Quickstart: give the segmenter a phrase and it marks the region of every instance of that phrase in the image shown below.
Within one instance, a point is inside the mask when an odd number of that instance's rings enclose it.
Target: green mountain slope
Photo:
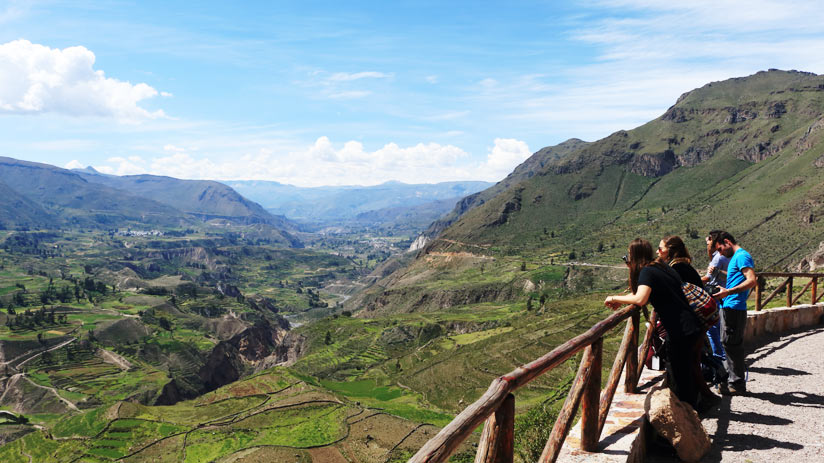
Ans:
[[[0,180],[0,228],[4,229],[22,227],[37,227],[46,226],[53,223],[56,219],[37,204],[10,188]]]
[[[79,175],[90,182],[97,183],[129,192],[135,195],[147,198],[175,208],[186,213],[192,214],[207,220],[217,218],[227,219],[240,223],[268,223],[274,225],[294,227],[285,219],[273,216],[256,203],[248,200],[229,187],[219,182],[203,180],[184,180],[171,177],[148,175],[113,176],[85,171],[78,171]]]
[[[545,265],[552,261],[578,260],[615,265],[630,239],[640,235],[654,241],[670,233],[682,235],[702,266],[703,234],[714,228],[728,229],[754,255],[758,270],[793,267],[824,239],[824,226],[819,218],[824,211],[824,77],[813,74],[770,70],[747,77],[712,83],[687,93],[660,117],[633,130],[617,132],[601,140],[580,146],[550,162],[518,167],[520,175],[477,195],[481,200],[452,212],[457,218],[409,265],[378,284],[380,288],[352,301],[372,310],[403,306],[403,311],[416,310],[408,304],[408,295],[435,290],[452,296],[459,290],[479,285],[482,280],[501,289],[472,297],[474,302],[524,296],[523,279],[506,270],[516,261]],[[487,273],[479,279],[469,277],[485,266]]]
[[[190,223],[190,219],[183,217],[181,212],[169,206],[116,189],[88,182],[74,172],[45,164],[18,160],[6,157],[0,157],[0,180],[17,193],[52,214],[62,218],[65,223],[86,226],[115,226],[129,222],[136,222],[153,225],[178,226]]]
[[[512,171],[506,178],[489,188],[467,196],[462,199],[451,212],[433,222],[424,234],[428,237],[434,237],[454,222],[465,212],[484,203],[518,183],[532,177],[542,170],[549,164],[557,161],[589,144],[575,137],[557,145],[543,148],[535,153]]]

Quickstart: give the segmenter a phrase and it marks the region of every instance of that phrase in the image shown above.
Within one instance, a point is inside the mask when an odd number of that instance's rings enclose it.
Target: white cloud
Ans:
[[[429,84],[434,84],[438,83],[438,76],[436,75],[430,75],[425,77],[426,82],[431,83]]]
[[[466,97],[466,104],[479,116],[485,110],[497,130],[529,142],[551,144],[573,136],[594,141],[620,129],[631,129],[661,115],[681,94],[711,82],[747,75],[771,68],[824,72],[824,54],[812,51],[824,49],[821,26],[824,22],[824,8],[816,1],[740,0],[719,1],[711,0],[664,2],[653,0],[592,0],[584,3],[586,14],[565,18],[566,35],[584,59],[536,66],[543,74],[496,74],[467,87],[474,95]]]
[[[71,160],[71,161],[65,164],[64,168],[67,169],[81,169],[85,167],[84,165],[77,160]]]
[[[354,90],[352,91],[346,91],[328,94],[328,98],[333,99],[353,99],[362,98],[370,95],[372,93],[369,91]]]
[[[163,146],[163,150],[169,152],[181,152],[185,151],[185,149],[171,144],[167,144]]]
[[[365,72],[349,73],[345,73],[341,72],[332,74],[328,80],[333,82],[350,81],[362,79],[367,78],[391,78],[393,74],[389,74],[380,72],[367,71]]]
[[[134,175],[147,173],[146,164],[144,160],[138,156],[131,156],[127,158],[121,157],[111,157],[106,160],[107,164],[93,167],[101,173],[116,175]]]
[[[337,185],[370,185],[379,184],[391,179],[411,183],[430,183],[460,179],[476,179],[482,167],[487,174],[490,170],[486,164],[467,167],[468,153],[453,145],[426,143],[403,147],[395,143],[388,143],[376,150],[368,150],[358,140],[335,145],[328,137],[322,136],[310,145],[288,151],[263,149],[229,159],[195,154],[170,144],[156,150],[157,156],[146,160],[139,157],[111,157],[103,165],[94,167],[102,172],[119,175],[146,173],[191,179],[250,180],[272,180],[304,186]],[[519,148],[496,142],[496,147],[499,143],[504,147],[494,151],[492,166],[497,168]]]
[[[95,55],[83,46],[54,49],[24,40],[17,40],[0,45],[0,112],[22,114],[56,113],[73,116],[90,116],[109,117],[128,122],[166,117],[161,109],[151,112],[139,106],[140,102],[158,95],[158,91],[145,83],[133,84],[105,76],[103,71],[94,69]]]
[[[308,73],[308,79],[304,81],[298,81],[294,84],[318,90],[311,96],[335,100],[348,100],[364,98],[373,94],[372,90],[376,84],[373,81],[370,85],[363,81],[366,79],[388,80],[394,77],[394,73],[388,73],[372,71],[366,71],[350,73],[343,72],[331,73],[320,70],[315,70]],[[363,89],[365,85],[370,89]]]
[[[518,165],[527,159],[532,153],[527,144],[523,141],[512,139],[496,138],[494,141],[494,146],[490,149],[485,163],[480,167],[479,172],[478,180],[496,181],[500,180],[510,173]]]

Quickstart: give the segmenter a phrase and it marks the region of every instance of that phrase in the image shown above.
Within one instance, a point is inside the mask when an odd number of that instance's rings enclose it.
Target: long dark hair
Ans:
[[[668,259],[671,261],[678,258],[686,258],[690,263],[692,259],[682,239],[678,236],[666,236],[663,240],[665,246],[668,252]]]
[[[637,238],[629,244],[628,251],[629,280],[631,289],[633,293],[637,293],[638,283],[638,279],[642,268],[654,263],[653,250],[651,244],[645,239]]]

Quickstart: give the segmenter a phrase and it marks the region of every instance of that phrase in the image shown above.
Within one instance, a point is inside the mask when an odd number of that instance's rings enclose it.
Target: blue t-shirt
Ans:
[[[734,254],[730,260],[727,269],[727,275],[726,288],[730,289],[742,283],[746,280],[746,276],[742,273],[742,269],[746,268],[750,268],[754,270],[754,263],[750,254],[740,247]],[[750,291],[748,290],[743,292],[732,294],[724,298],[722,305],[723,308],[742,310],[747,310],[747,300]]]

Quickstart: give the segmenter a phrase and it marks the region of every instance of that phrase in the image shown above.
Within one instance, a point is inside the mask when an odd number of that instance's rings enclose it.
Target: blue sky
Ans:
[[[89,166],[114,174],[149,173],[187,178],[271,180],[303,186],[381,183],[390,180],[421,184],[451,180],[499,180],[533,152],[573,137],[593,141],[620,129],[630,129],[662,114],[683,93],[709,82],[775,68],[824,73],[824,10],[814,1],[708,1],[595,0],[578,2],[524,1],[494,2],[350,2],[0,1],[0,155],[70,167]]]

